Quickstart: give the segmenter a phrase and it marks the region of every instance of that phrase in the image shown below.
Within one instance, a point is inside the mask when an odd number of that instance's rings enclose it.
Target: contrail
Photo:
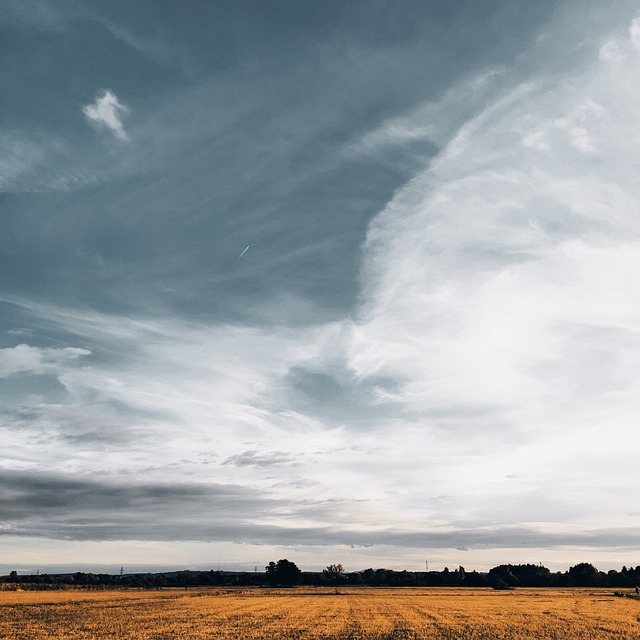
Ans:
[[[237,260],[238,260],[244,256],[247,251],[250,247],[250,245],[247,245],[246,247],[238,257]]]

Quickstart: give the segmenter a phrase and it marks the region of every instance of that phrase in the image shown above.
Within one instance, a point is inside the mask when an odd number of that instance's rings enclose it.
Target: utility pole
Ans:
[[[425,569],[427,573],[429,571],[428,566],[428,562],[429,561],[425,560]]]

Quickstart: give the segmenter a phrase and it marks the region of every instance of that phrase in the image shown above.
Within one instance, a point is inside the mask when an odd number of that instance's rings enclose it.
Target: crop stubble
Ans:
[[[77,591],[40,592],[36,591],[0,592],[0,638],[8,640],[97,640],[125,638],[129,640],[217,639],[374,640],[399,639],[484,640],[564,639],[595,640],[612,638],[627,640],[640,638],[640,600],[615,597],[608,590],[547,590],[523,589],[510,592],[498,592],[481,589],[341,589],[339,594],[332,590],[306,588],[287,590],[248,589],[244,590]]]

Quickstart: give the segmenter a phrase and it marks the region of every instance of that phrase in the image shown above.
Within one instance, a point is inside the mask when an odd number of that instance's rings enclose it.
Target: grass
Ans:
[[[300,588],[291,590],[248,589],[244,590],[218,589],[143,591],[0,591],[0,638],[10,640],[86,639],[91,640],[118,639],[137,640],[209,639],[354,640],[411,640],[436,638],[441,640],[602,639],[631,640],[640,638],[640,601],[634,598],[618,598],[609,590],[550,590],[520,589],[508,592],[498,592],[487,589],[396,589],[342,588],[340,595],[331,589]]]

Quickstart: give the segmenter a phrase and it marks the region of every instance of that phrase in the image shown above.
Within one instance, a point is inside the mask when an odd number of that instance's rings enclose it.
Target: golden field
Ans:
[[[117,639],[138,640],[203,639],[372,639],[506,640],[527,639],[640,639],[640,599],[615,597],[611,590],[583,589],[523,589],[501,592],[484,589],[410,588],[403,589],[341,588],[338,594],[333,589],[303,588],[282,590],[254,588],[245,590],[211,589],[145,591],[124,590],[120,591],[0,591],[0,638],[13,640],[82,639],[90,640]]]

